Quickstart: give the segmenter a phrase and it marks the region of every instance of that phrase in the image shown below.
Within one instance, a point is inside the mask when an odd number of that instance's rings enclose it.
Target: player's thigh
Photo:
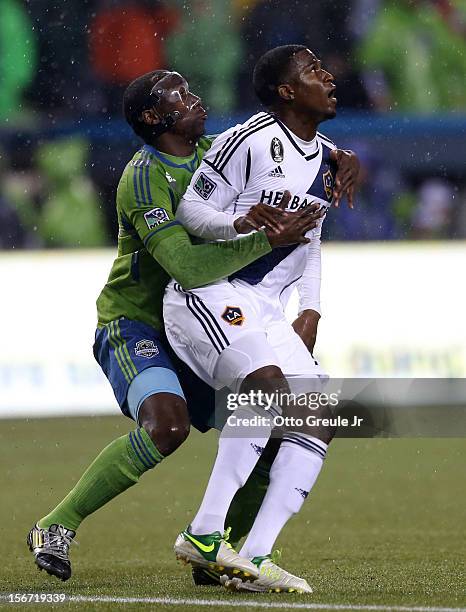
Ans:
[[[274,349],[279,361],[279,366],[288,382],[290,389],[296,393],[302,393],[310,391],[322,390],[324,382],[329,378],[316,359],[307,348],[302,340],[281,312],[277,317],[267,325],[267,339],[270,346]]]
[[[218,389],[224,386],[230,386],[232,380],[251,372],[250,356],[254,350],[254,357],[267,351],[267,357],[261,358],[260,365],[268,365],[271,361],[276,362],[276,357],[267,345],[265,333],[256,304],[249,297],[244,295],[228,283],[205,287],[191,291],[184,291],[176,284],[167,290],[164,302],[164,317],[166,333],[172,347],[178,357],[187,363],[204,381]]]
[[[110,323],[97,331],[94,347],[94,355],[111,385],[120,408],[125,415],[140,423],[140,411],[143,404],[153,396],[159,395],[158,399],[147,402],[154,407],[150,412],[155,412],[155,406],[166,406],[165,412],[170,413],[181,422],[188,420],[185,398],[174,367],[165,347],[165,342],[157,330],[141,322],[121,318]]]
[[[175,367],[177,375],[185,396],[190,420],[191,424],[201,432],[205,432],[211,428],[216,426],[215,415],[215,391],[212,387],[197,376],[195,372],[174,353],[170,346],[168,346],[169,354]]]

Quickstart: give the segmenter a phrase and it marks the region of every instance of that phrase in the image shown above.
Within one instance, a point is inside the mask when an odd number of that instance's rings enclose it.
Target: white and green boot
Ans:
[[[312,593],[312,589],[305,579],[300,578],[288,572],[280,567],[277,563],[281,556],[281,552],[277,550],[273,554],[259,557],[253,557],[252,562],[257,568],[259,572],[259,578],[253,582],[245,582],[236,577],[221,576],[221,581],[222,585],[229,590],[247,592],[294,593]]]
[[[250,561],[240,556],[228,542],[228,531],[223,535],[218,531],[210,534],[196,535],[190,534],[189,527],[179,534],[174,545],[174,551],[177,559],[190,564],[194,567],[203,567],[219,573],[227,578],[238,578],[241,582],[255,580],[259,575],[258,567]]]

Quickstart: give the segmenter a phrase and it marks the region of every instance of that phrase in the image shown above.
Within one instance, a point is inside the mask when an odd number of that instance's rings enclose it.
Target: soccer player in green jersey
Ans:
[[[63,580],[71,576],[69,547],[82,520],[137,482],[143,473],[153,468],[183,443],[189,433],[190,421],[189,408],[209,412],[213,406],[213,392],[180,365],[175,365],[163,336],[162,301],[165,286],[172,276],[186,289],[197,287],[227,276],[267,253],[274,247],[305,241],[304,234],[317,223],[320,213],[313,212],[287,216],[284,212],[274,230],[261,230],[241,239],[218,243],[194,244],[174,215],[176,207],[211,140],[203,136],[206,115],[199,98],[189,91],[187,81],[177,73],[156,70],[137,79],[126,89],[123,106],[127,121],[145,143],[126,166],[118,186],[117,207],[119,225],[118,252],[107,281],[97,301],[98,318],[94,354],[111,384],[122,412],[136,422],[138,428],[112,442],[100,453],[66,497],[48,514],[38,521],[28,534],[28,544],[39,567]],[[219,535],[216,550],[216,562],[247,574],[244,561]],[[246,232],[261,225],[260,213],[234,221],[236,229]],[[202,423],[193,411],[191,421],[202,429]]]

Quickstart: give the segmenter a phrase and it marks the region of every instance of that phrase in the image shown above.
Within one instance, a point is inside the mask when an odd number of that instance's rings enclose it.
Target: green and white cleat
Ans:
[[[231,591],[252,592],[287,593],[312,593],[312,589],[307,581],[292,574],[281,568],[277,563],[281,556],[280,551],[276,551],[271,555],[253,558],[252,563],[259,569],[259,578],[253,582],[243,582],[237,577],[232,577],[222,576],[220,580],[224,587]]]
[[[228,578],[238,578],[241,582],[255,580],[259,575],[258,567],[250,561],[240,556],[228,542],[229,529],[223,536],[220,532],[202,535],[191,535],[189,528],[179,534],[174,545],[174,551],[177,559],[196,567],[206,568]]]

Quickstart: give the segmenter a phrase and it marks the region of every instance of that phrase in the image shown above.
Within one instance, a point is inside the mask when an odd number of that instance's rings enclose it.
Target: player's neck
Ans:
[[[317,122],[313,121],[296,114],[288,108],[278,110],[275,114],[283,123],[288,128],[298,137],[305,141],[310,141],[315,138],[317,129]]]
[[[188,157],[195,151],[195,141],[187,140],[184,136],[176,134],[162,134],[153,145],[157,150],[170,155],[181,157]]]

